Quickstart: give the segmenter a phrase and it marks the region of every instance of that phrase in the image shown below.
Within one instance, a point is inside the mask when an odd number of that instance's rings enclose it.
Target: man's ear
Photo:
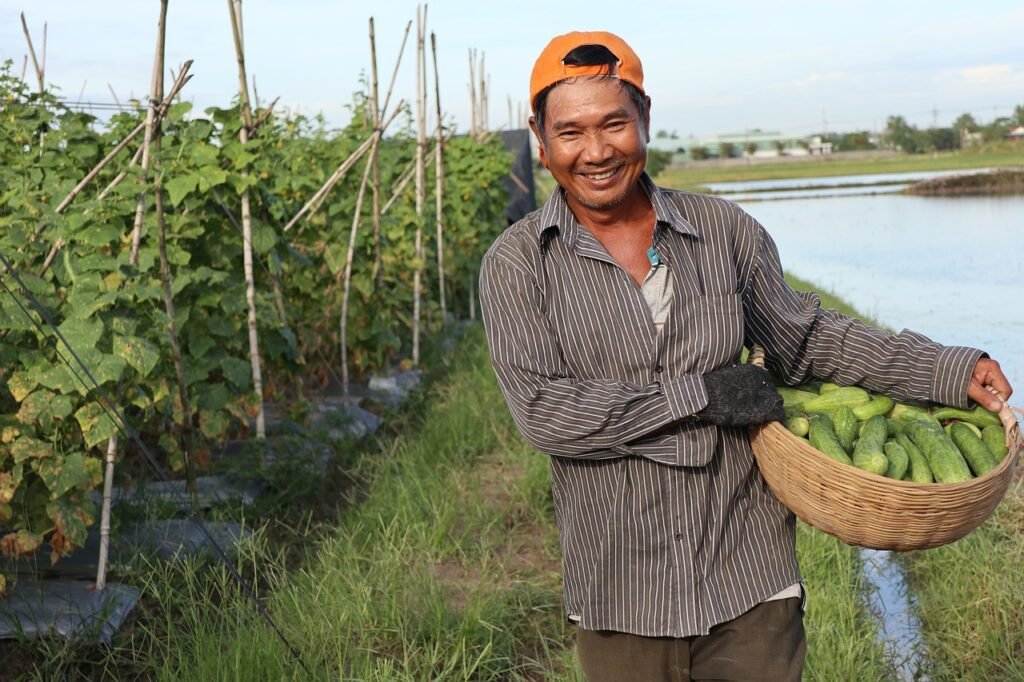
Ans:
[[[546,159],[546,153],[544,140],[541,134],[534,116],[529,116],[528,123],[530,128],[534,134],[537,140],[539,159],[542,165],[546,168],[549,168]]]
[[[646,110],[645,123],[645,129],[644,131],[646,139],[646,143],[649,143],[651,139],[650,134],[650,124],[651,100],[650,96],[645,96],[645,106]]]

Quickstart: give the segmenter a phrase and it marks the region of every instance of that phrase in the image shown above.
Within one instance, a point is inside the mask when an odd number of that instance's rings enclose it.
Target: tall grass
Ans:
[[[1024,680],[1024,597],[1019,578],[1024,561],[1024,498],[1018,485],[1012,488],[993,516],[974,532],[951,545],[906,555],[911,587],[917,598],[931,669],[928,676],[935,682],[959,680]]]

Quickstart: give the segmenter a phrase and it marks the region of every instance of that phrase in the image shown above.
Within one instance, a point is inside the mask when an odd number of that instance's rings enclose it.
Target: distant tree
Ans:
[[[775,150],[779,156],[783,156],[785,153],[785,144],[780,140],[776,140],[774,143]]]
[[[1012,118],[1015,125],[1024,125],[1024,105],[1017,105],[1014,109]]]
[[[661,129],[656,132],[655,137],[657,139],[666,139],[670,137],[669,132],[663,129]]]
[[[908,153],[916,153],[924,151],[922,143],[926,143],[915,127],[911,126],[902,116],[889,116],[887,122],[884,138],[888,145]]]
[[[735,154],[735,144],[728,142],[724,142],[719,145],[719,154],[720,158],[732,158]]]
[[[1007,133],[1013,123],[1012,119],[1005,117],[998,117],[987,125],[982,127],[980,131],[984,141],[989,142],[999,141],[1005,139]]]
[[[652,178],[657,177],[665,168],[671,164],[672,157],[672,153],[667,151],[655,149],[648,149],[648,156],[645,170]]]
[[[871,141],[868,131],[859,131],[840,135],[839,139],[834,148],[838,151],[856,151],[873,149],[875,146]]]
[[[690,147],[690,157],[694,160],[703,160],[708,158],[709,154],[707,147],[696,145]]]
[[[758,148],[757,143],[753,142],[747,142],[744,148],[747,155],[751,157],[755,154]]]
[[[946,151],[958,149],[960,146],[960,136],[958,132],[952,128],[932,128],[925,131],[927,145],[930,150]]]
[[[969,113],[963,113],[953,122],[952,127],[956,132],[962,136],[963,134],[973,132],[978,129],[979,126],[973,116]]]

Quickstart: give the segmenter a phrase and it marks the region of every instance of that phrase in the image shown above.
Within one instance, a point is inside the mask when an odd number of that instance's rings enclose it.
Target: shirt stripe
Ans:
[[[551,457],[552,487],[562,552],[566,607],[586,629],[606,629],[650,636],[700,635],[800,580],[794,548],[795,519],[770,493],[755,466],[745,429],[718,428],[693,417],[707,403],[702,374],[737,361],[744,345],[759,344],[766,349],[769,370],[791,386],[812,378],[859,385],[903,399],[920,399],[965,406],[967,381],[981,350],[941,346],[912,331],[888,334],[821,307],[817,295],[795,293],[784,281],[776,247],[763,227],[733,203],[713,197],[657,188],[645,174],[641,180],[658,216],[653,248],[672,274],[672,293],[664,326],[657,330],[643,291],[573,215],[558,189],[543,207],[506,230],[487,251],[481,269],[480,298],[494,369],[512,415],[526,440]]]

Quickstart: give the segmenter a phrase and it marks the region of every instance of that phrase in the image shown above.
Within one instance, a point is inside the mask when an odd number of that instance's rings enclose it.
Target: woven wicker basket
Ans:
[[[871,548],[903,551],[932,548],[956,541],[972,531],[988,518],[1006,493],[1024,445],[1016,420],[1009,408],[1000,415],[1006,429],[1009,451],[997,467],[983,476],[962,483],[925,485],[885,478],[833,460],[790,432],[777,421],[754,428],[751,433],[752,448],[762,475],[775,496],[801,520],[849,544]]]

